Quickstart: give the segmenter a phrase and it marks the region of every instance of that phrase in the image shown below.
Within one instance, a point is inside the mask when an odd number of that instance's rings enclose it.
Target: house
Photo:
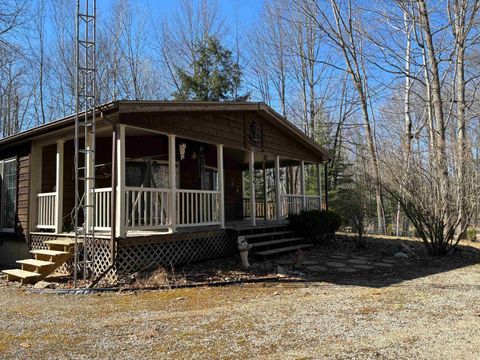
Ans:
[[[96,108],[96,134],[94,139],[80,139],[96,145],[95,158],[90,164],[94,171],[94,184],[88,185],[92,207],[79,222],[94,225],[95,237],[89,240],[88,253],[92,273],[97,276],[106,274],[112,279],[119,275],[140,270],[146,266],[182,263],[232,254],[236,249],[236,237],[241,229],[262,229],[266,234],[285,224],[287,214],[305,209],[318,209],[326,206],[320,179],[322,167],[330,158],[329,153],[264,103],[139,101],[114,101]],[[72,244],[75,200],[75,116],[70,116],[0,140],[0,177],[2,186],[0,215],[0,263],[11,264],[12,260],[29,257],[28,250],[37,251],[36,259],[21,262],[25,269],[34,271],[53,259],[47,255],[40,256],[41,250],[55,245]]]

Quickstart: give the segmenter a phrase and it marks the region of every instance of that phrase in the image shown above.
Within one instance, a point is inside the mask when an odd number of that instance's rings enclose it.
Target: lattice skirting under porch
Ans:
[[[30,234],[30,250],[44,250],[48,249],[48,245],[44,243],[45,241],[61,239],[65,239],[65,237],[60,236],[46,233],[45,235],[41,234]],[[72,273],[73,269],[73,260],[69,260],[64,264],[57,269],[57,272],[68,274]]]
[[[160,266],[170,267],[176,265],[233,255],[236,251],[236,234],[226,230],[213,230],[211,231],[203,231],[135,237],[130,237],[123,239],[117,239],[115,245],[115,265],[105,276],[105,280],[111,283],[124,276],[148,269],[154,269]],[[95,278],[106,271],[110,267],[111,245],[111,239],[96,238],[88,248],[89,258],[93,260],[93,274]],[[31,246],[35,249],[47,248],[43,241],[56,239],[65,237],[53,235],[35,235],[31,234]],[[67,270],[72,271],[72,263],[59,270]]]

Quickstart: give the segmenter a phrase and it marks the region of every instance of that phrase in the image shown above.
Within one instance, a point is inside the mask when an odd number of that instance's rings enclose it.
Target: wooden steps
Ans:
[[[74,239],[58,239],[43,242],[50,248],[48,249],[39,249],[30,251],[34,258],[19,260],[16,262],[21,265],[21,269],[13,269],[3,270],[2,272],[7,275],[8,281],[19,280],[23,284],[31,283],[33,284],[54,274],[57,269],[67,261],[73,257],[74,245]]]
[[[269,226],[254,227],[239,229],[238,232],[238,236],[244,237],[247,242],[252,245],[251,254],[252,257],[266,258],[284,254],[286,253],[308,248],[314,245],[305,243],[303,237],[295,237],[292,231],[284,224],[276,224]]]
[[[275,245],[279,244],[290,243],[299,242],[305,239],[301,238],[302,237],[291,237],[293,238],[288,238],[272,240],[265,241],[253,243],[252,244],[253,247],[259,247]]]
[[[62,255],[64,255],[68,253],[64,251],[52,250],[48,250],[41,249],[37,250],[33,250],[29,252],[35,255],[49,256],[52,257]]]
[[[17,263],[22,265],[22,270],[25,270],[34,272],[38,273],[42,267],[49,266],[51,266],[55,264],[53,261],[49,261],[33,259],[25,259],[23,260],[17,260]]]
[[[74,239],[57,239],[55,240],[49,240],[44,242],[44,244],[48,245],[50,250],[55,250],[69,252],[74,249],[75,242]],[[80,244],[83,242],[79,241],[78,243]]]
[[[256,255],[265,256],[269,256],[282,254],[284,253],[302,249],[308,248],[313,246],[313,244],[299,244],[301,245],[297,245],[268,250],[257,252]]]
[[[39,281],[40,280],[36,280],[41,276],[39,273],[17,269],[10,269],[6,270],[2,270],[2,273],[6,274],[9,281],[18,280],[16,279],[21,279],[22,283],[23,284],[35,280],[35,282]]]
[[[275,232],[263,233],[259,233],[247,235],[244,235],[244,238],[248,240],[250,239],[257,238],[273,237],[286,235],[288,234],[289,235],[294,234],[290,231],[277,231]]]
[[[17,260],[16,262],[23,265],[26,265],[34,267],[38,267],[49,266],[54,264],[54,262],[41,260],[33,259],[25,259],[21,260]]]

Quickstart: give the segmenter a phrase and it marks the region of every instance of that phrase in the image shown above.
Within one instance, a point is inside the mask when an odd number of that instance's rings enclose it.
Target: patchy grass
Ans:
[[[0,317],[0,353],[2,358],[29,359],[49,358],[102,359],[171,358],[182,359],[229,358],[301,359],[333,358],[380,359],[475,359],[480,345],[480,312],[477,307],[480,296],[480,260],[463,251],[441,260],[425,258],[398,265],[394,268],[353,274],[320,274],[303,283],[279,283],[207,288],[192,288],[163,291],[143,291],[81,295],[34,294],[12,286],[0,286],[0,303],[4,305]],[[372,257],[395,250],[395,240],[372,239],[366,252]],[[335,244],[315,250],[328,252]],[[345,251],[354,251],[342,242]]]

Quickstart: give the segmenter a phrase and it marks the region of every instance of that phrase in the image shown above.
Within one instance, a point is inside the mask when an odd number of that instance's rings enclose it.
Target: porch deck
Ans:
[[[275,226],[288,225],[288,220],[283,218],[280,222],[274,219],[268,220],[257,220],[255,226],[252,225],[250,220],[246,219],[247,220],[230,221],[225,223],[225,229],[230,230],[260,229]],[[126,231],[126,238],[165,235],[172,235],[173,233],[167,229],[161,230],[143,230],[134,229]],[[176,233],[207,231],[217,230],[221,227],[218,225],[204,226],[200,225],[195,227],[179,228],[177,229]],[[108,230],[97,231],[95,233],[95,237],[102,239],[111,239],[111,232]],[[75,233],[72,231],[68,232],[56,233],[55,235],[63,237],[74,237]],[[32,235],[54,235],[54,233],[42,232],[31,232]]]

